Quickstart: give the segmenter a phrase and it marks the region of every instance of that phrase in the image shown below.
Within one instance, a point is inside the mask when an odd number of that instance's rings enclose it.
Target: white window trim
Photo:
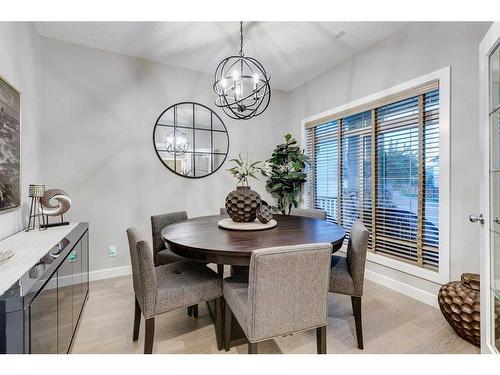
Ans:
[[[444,284],[450,280],[450,158],[450,78],[451,70],[449,66],[365,97],[311,116],[301,120],[301,146],[306,147],[306,123],[330,116],[373,101],[404,91],[433,80],[439,80],[439,103],[440,107],[439,118],[440,144],[439,161],[439,271],[436,272],[368,251],[367,260],[435,283]],[[306,201],[302,195],[302,202]]]

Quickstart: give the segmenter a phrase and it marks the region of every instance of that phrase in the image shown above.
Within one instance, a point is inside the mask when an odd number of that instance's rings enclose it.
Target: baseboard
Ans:
[[[370,270],[365,270],[365,278],[376,283],[407,296],[432,306],[438,307],[437,296],[433,294],[423,290],[419,289],[407,284],[372,271]]]
[[[93,281],[110,278],[123,276],[130,275],[131,273],[131,266],[121,266],[123,267],[118,267],[99,270],[91,271],[89,274],[89,281]]]

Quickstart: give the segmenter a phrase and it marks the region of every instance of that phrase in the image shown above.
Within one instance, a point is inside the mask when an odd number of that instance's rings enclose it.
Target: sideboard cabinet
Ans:
[[[61,239],[34,264],[0,296],[0,353],[23,353],[44,354],[69,353],[89,291],[89,248],[88,223],[72,223]],[[23,251],[22,246],[18,251]]]

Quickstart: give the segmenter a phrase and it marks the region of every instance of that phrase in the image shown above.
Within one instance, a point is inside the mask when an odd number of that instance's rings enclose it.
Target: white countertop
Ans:
[[[37,229],[27,232],[23,231],[19,232],[0,241],[0,251],[13,250],[16,254],[8,259],[0,263],[0,295],[10,288],[13,284],[53,247],[77,226],[78,221],[65,226],[48,228],[47,230],[41,231]]]

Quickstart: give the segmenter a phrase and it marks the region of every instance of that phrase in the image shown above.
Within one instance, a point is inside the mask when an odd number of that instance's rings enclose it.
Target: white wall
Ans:
[[[476,123],[478,116],[478,65],[477,56],[479,43],[490,23],[436,23],[414,23],[376,44],[291,92],[288,106],[290,110],[288,122],[293,124],[295,133],[300,132],[300,120],[307,117],[377,92],[447,66],[451,66],[451,219],[450,227],[451,241],[451,279],[458,279],[463,272],[479,272],[479,226],[468,223],[468,215],[478,213],[478,186],[480,152],[478,148],[478,135]],[[427,292],[429,296],[435,295],[439,285],[372,263],[368,265],[369,275],[378,274],[398,281]]]
[[[40,158],[41,100],[41,73],[40,38],[31,23],[0,22],[0,75],[15,87],[22,93],[21,112],[21,192],[22,196],[21,207],[5,211],[0,211],[0,239],[19,231],[26,226],[29,213],[28,184],[33,183],[40,183],[40,170],[41,166]]]
[[[126,56],[49,39],[42,38],[43,70],[43,105],[44,109],[43,148],[44,180],[48,187],[62,188],[70,194],[73,204],[68,216],[71,220],[90,221],[91,269],[97,270],[129,265],[129,257],[125,231],[128,226],[136,226],[150,237],[150,215],[185,209],[190,217],[218,213],[219,208],[223,207],[225,197],[235,186],[235,181],[227,174],[228,161],[213,175],[199,179],[188,179],[172,174],[158,159],[153,148],[152,135],[154,123],[161,112],[172,104],[182,101],[197,101],[214,109],[211,76]],[[275,144],[281,141],[287,124],[283,122],[282,110],[286,107],[286,94],[275,90],[271,100],[271,105],[263,115],[248,121],[232,121],[220,111],[215,110],[225,122],[230,138],[230,153],[228,159],[243,151],[259,159],[269,158]],[[118,257],[108,257],[107,251],[110,245],[118,245]],[[262,182],[251,184],[262,195],[266,195]]]
[[[225,195],[234,187],[234,180],[226,173],[227,163],[211,177],[194,180],[184,179],[168,171],[157,158],[152,145],[152,134],[154,122],[161,111],[175,102],[193,100],[214,107],[210,76],[169,66],[43,38],[40,43],[30,24],[0,23],[0,72],[23,92],[23,198],[29,183],[40,182],[67,190],[73,198],[73,206],[68,216],[72,220],[90,221],[93,270],[129,265],[125,228],[133,224],[149,235],[149,218],[151,214],[186,209],[191,217],[215,213],[223,204]],[[478,94],[478,78],[477,55],[478,44],[488,27],[487,23],[417,23],[409,26],[289,93],[273,92],[272,104],[263,115],[247,122],[233,121],[217,110],[225,121],[230,135],[230,157],[245,151],[258,158],[266,159],[287,128],[299,137],[301,119],[387,88],[449,65],[452,71],[451,138],[451,278],[456,279],[465,271],[479,272],[479,227],[468,223],[468,215],[478,211],[478,171],[479,153],[476,127]],[[377,264],[368,264],[369,274],[393,279],[426,292],[432,299],[439,286]],[[0,214],[0,238],[22,228],[21,210]],[[114,258],[106,256],[109,245],[118,245],[118,256]],[[40,89],[43,97],[43,133],[40,128]],[[42,63],[41,85],[39,77],[39,44],[41,44]],[[265,195],[262,184],[254,184],[258,191]]]

